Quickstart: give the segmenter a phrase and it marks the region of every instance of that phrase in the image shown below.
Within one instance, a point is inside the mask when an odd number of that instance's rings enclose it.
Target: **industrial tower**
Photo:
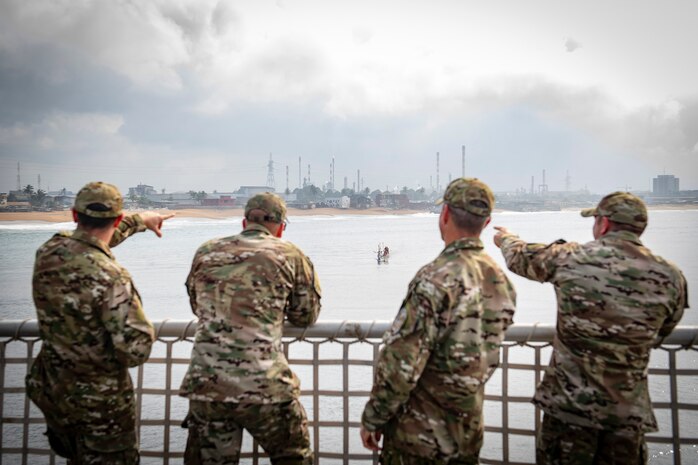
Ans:
[[[267,187],[273,188],[274,189],[275,188],[274,173],[274,165],[272,157],[272,156],[271,152],[270,155],[268,164],[267,183]]]

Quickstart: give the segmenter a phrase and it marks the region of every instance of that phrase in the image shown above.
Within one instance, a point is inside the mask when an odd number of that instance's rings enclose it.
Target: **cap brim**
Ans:
[[[580,213],[582,217],[586,217],[597,216],[598,211],[596,207],[592,208],[582,209]]]
[[[435,201],[435,205],[440,205],[444,203],[444,199],[442,198],[440,198]]]

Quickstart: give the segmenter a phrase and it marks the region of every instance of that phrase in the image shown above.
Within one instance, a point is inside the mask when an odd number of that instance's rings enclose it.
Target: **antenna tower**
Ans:
[[[541,195],[545,195],[548,191],[548,186],[546,183],[545,176],[546,174],[545,169],[543,169],[542,174],[542,182],[539,186],[540,193]]]
[[[269,161],[268,164],[267,183],[267,187],[275,188],[274,173],[274,163],[272,158],[272,154],[270,153]]]
[[[436,188],[437,192],[440,192],[439,170],[440,160],[440,156],[438,151],[436,154]]]
[[[303,187],[301,183],[301,158],[299,155],[298,162],[298,170],[299,168],[298,175],[298,187],[299,189]]]
[[[568,191],[569,193],[571,186],[571,178],[568,170],[566,173],[565,181],[565,185],[566,191]]]
[[[21,190],[21,186],[20,167],[20,162],[18,162],[17,165],[17,190],[19,191]]]

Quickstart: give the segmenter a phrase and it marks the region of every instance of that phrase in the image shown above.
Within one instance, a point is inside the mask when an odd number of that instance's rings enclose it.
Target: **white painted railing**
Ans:
[[[299,374],[302,384],[302,400],[308,412],[316,464],[332,464],[377,463],[376,456],[361,447],[358,432],[361,411],[370,391],[374,361],[379,352],[382,334],[389,328],[388,321],[322,321],[307,329],[287,326],[284,331],[284,348],[293,369]],[[528,464],[534,462],[534,430],[540,426],[540,413],[529,401],[547,363],[554,332],[552,325],[514,325],[508,331],[502,349],[500,367],[488,384],[485,406],[486,433],[481,458],[483,464]],[[158,340],[147,363],[131,372],[137,388],[142,464],[179,464],[186,444],[186,431],[180,427],[187,408],[186,400],[177,396],[179,384],[188,364],[196,321],[165,320],[156,322]],[[648,437],[654,463],[680,464],[698,463],[698,368],[698,327],[678,327],[653,354],[650,372],[650,382],[655,408],[661,427],[660,432]],[[43,435],[44,428],[42,414],[25,397],[24,376],[40,346],[37,321],[0,321],[0,464],[57,464],[65,462],[52,454]],[[269,463],[255,443],[246,436],[242,463]]]

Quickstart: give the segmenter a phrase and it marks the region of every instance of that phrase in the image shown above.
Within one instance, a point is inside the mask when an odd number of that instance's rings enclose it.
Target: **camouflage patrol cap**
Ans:
[[[435,202],[438,204],[445,203],[452,207],[465,210],[475,215],[485,217],[490,216],[495,204],[494,195],[488,186],[483,182],[476,178],[457,178],[448,185],[443,197]]]
[[[257,194],[249,199],[245,208],[245,217],[247,218],[250,211],[255,210],[263,210],[267,215],[264,220],[276,223],[282,223],[286,218],[286,206],[284,200],[276,194],[269,192]]]
[[[596,207],[582,210],[580,214],[584,217],[597,216],[606,217],[613,222],[627,224],[642,229],[646,227],[648,220],[647,210],[643,201],[635,195],[625,192],[614,192],[603,197]]]
[[[123,204],[122,196],[117,187],[111,184],[100,182],[91,182],[84,186],[78,193],[75,200],[74,209],[78,212],[94,218],[115,218],[122,214]]]

